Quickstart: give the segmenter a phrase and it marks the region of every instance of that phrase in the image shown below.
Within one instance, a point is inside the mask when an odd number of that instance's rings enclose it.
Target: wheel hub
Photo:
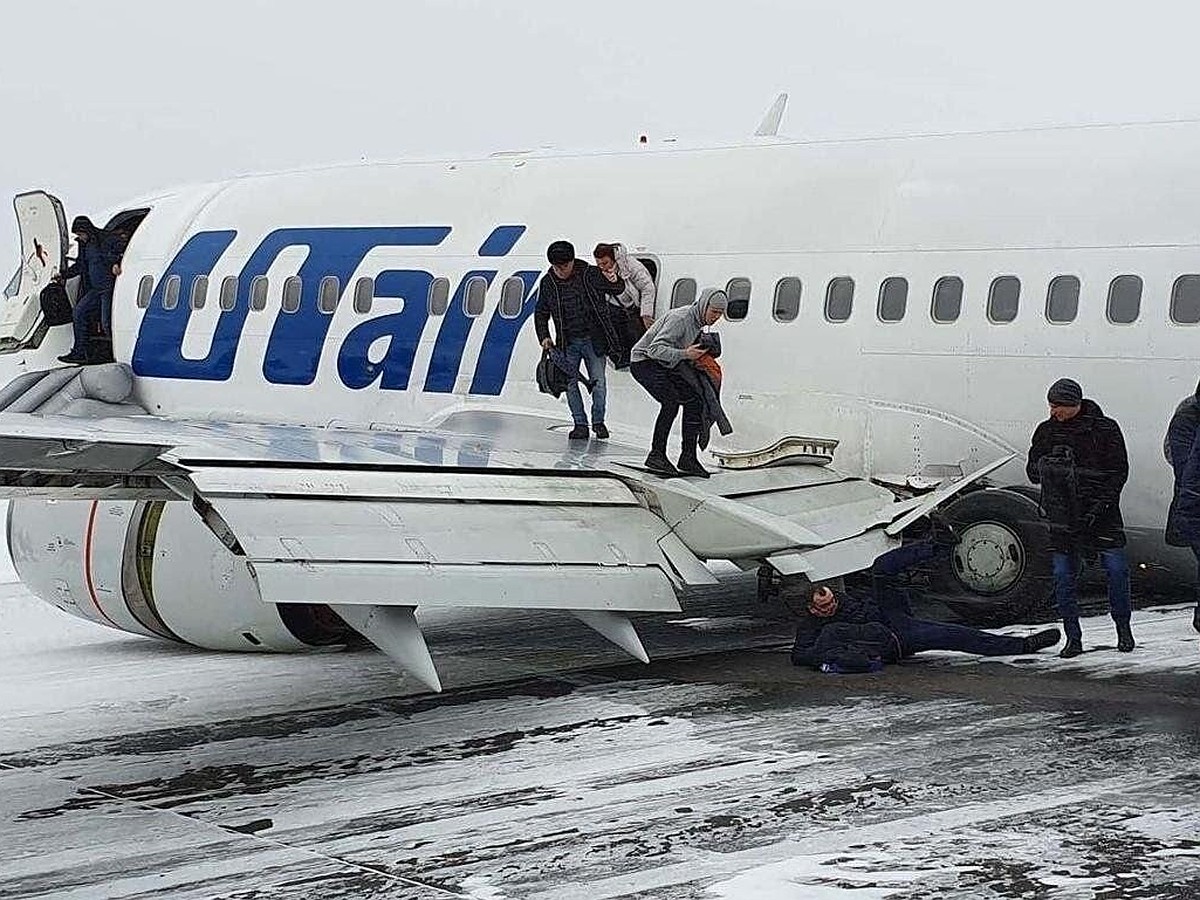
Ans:
[[[1005,591],[1019,580],[1025,568],[1025,554],[1023,545],[1018,535],[1005,525],[994,522],[982,522],[968,526],[962,532],[962,540],[954,552],[954,570],[959,581],[968,589],[978,593],[993,594]]]

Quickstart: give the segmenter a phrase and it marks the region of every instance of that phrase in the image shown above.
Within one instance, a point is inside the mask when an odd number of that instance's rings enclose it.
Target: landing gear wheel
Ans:
[[[976,624],[997,625],[1027,621],[1032,614],[1043,611],[1052,593],[1048,533],[1035,501],[1021,493],[999,489],[986,489],[965,495],[944,510],[944,518],[962,538],[952,554],[946,571],[939,579],[939,588],[953,595],[945,601],[966,619]]]

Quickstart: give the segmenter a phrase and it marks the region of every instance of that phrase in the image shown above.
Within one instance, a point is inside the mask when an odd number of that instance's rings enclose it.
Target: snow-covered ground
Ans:
[[[1175,607],[1136,612],[1137,652],[1098,649],[1070,662],[1052,655],[988,661],[941,653],[867,677],[825,676],[793,669],[778,650],[755,650],[771,632],[745,613],[721,615],[722,601],[645,632],[652,655],[669,657],[684,642],[720,652],[632,667],[571,619],[432,624],[430,642],[452,690],[440,698],[417,694],[381,655],[368,652],[288,656],[211,654],[127,636],[71,619],[12,585],[0,590],[0,896],[28,898],[420,898],[815,898],[819,900],[929,900],[935,898],[1186,898],[1200,895],[1200,636],[1190,630],[1190,609]],[[1086,622],[1085,644],[1112,645],[1111,625],[1101,617]]]

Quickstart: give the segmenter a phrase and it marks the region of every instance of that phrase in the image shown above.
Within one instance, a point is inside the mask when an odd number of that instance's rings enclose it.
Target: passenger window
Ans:
[[[174,310],[178,305],[181,288],[181,280],[179,275],[172,275],[167,278],[164,286],[163,307],[166,310]]]
[[[795,320],[799,314],[802,291],[802,281],[797,277],[789,276],[779,280],[776,286],[773,305],[773,318],[779,322],[789,322]]]
[[[963,280],[957,276],[943,276],[936,281],[933,291],[931,314],[932,319],[935,323],[944,324],[953,323],[960,317],[963,293]]]
[[[672,309],[689,306],[695,302],[697,291],[697,281],[693,278],[681,278],[676,280],[672,292],[670,305]]]
[[[1072,322],[1077,317],[1080,292],[1080,281],[1078,277],[1071,275],[1061,275],[1052,279],[1048,289],[1046,307],[1046,317],[1049,322],[1055,324],[1064,324]]]
[[[267,276],[257,276],[251,281],[250,296],[250,309],[253,311],[262,311],[266,309],[267,305],[269,283]]]
[[[219,308],[223,311],[230,311],[235,308],[237,299],[238,281],[237,276],[227,276],[222,280],[219,297]]]
[[[450,282],[448,278],[438,277],[433,280],[430,286],[428,298],[428,311],[430,316],[442,316],[448,311],[450,292]]]
[[[851,317],[855,285],[853,279],[849,277],[843,276],[834,278],[828,283],[825,305],[825,318],[831,322],[845,322]]]
[[[154,275],[143,275],[139,281],[137,300],[137,307],[143,309],[148,309],[153,292],[154,284]]]
[[[1002,324],[1014,321],[1018,313],[1020,292],[1020,280],[1015,276],[1000,276],[993,280],[989,293],[987,312],[990,321],[997,324]]]
[[[340,282],[337,276],[323,276],[319,283],[318,296],[318,310],[324,314],[333,314],[336,310],[340,296]]]
[[[727,284],[726,292],[728,299],[726,318],[732,321],[741,321],[747,317],[752,287],[752,283],[750,279],[742,277],[738,277],[730,280]]]
[[[659,264],[655,257],[647,256],[637,256],[636,258],[645,265],[656,287],[658,283]]]
[[[1108,294],[1106,313],[1109,321],[1114,324],[1130,324],[1136,321],[1140,313],[1140,304],[1143,287],[1142,279],[1136,275],[1120,275],[1111,281]]]
[[[373,305],[374,293],[374,279],[370,277],[363,277],[358,279],[355,285],[353,307],[355,313],[364,315],[370,313]]]
[[[299,310],[302,290],[302,279],[298,276],[290,276],[285,279],[283,286],[281,308],[283,313],[290,314],[295,313]]]
[[[499,306],[499,313],[501,317],[508,319],[516,319],[520,314],[524,305],[525,283],[522,278],[513,276],[507,279],[503,284]]]
[[[488,283],[486,279],[480,276],[475,276],[468,280],[464,296],[464,314],[473,318],[482,315],[485,307],[485,300]]]
[[[1191,325],[1200,323],[1200,275],[1192,274],[1186,274],[1176,279],[1172,289],[1170,308],[1170,318],[1174,323]]]
[[[202,310],[206,303],[209,280],[208,276],[197,276],[193,279],[190,295],[190,305],[193,310]]]
[[[908,283],[904,277],[888,277],[881,284],[877,310],[878,318],[884,322],[897,322],[903,320],[906,310]]]

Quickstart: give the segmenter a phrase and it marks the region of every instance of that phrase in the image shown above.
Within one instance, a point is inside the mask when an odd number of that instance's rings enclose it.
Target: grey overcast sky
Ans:
[[[788,135],[823,137],[1054,124],[1200,117],[1196,46],[1200,9],[1194,2],[1088,2],[1081,0],[982,2],[826,0],[658,0],[573,3],[562,0],[405,0],[391,3],[362,0],[206,0],[186,5],[165,0],[57,0],[5,4],[0,62],[0,195],[43,186],[64,198],[68,216],[106,207],[158,187],[239,173],[327,162],[545,146],[578,147],[631,145],[640,131],[658,138],[724,139],[748,135],[778,90],[792,97],[783,130]],[[17,263],[12,213],[0,215],[0,243]]]

